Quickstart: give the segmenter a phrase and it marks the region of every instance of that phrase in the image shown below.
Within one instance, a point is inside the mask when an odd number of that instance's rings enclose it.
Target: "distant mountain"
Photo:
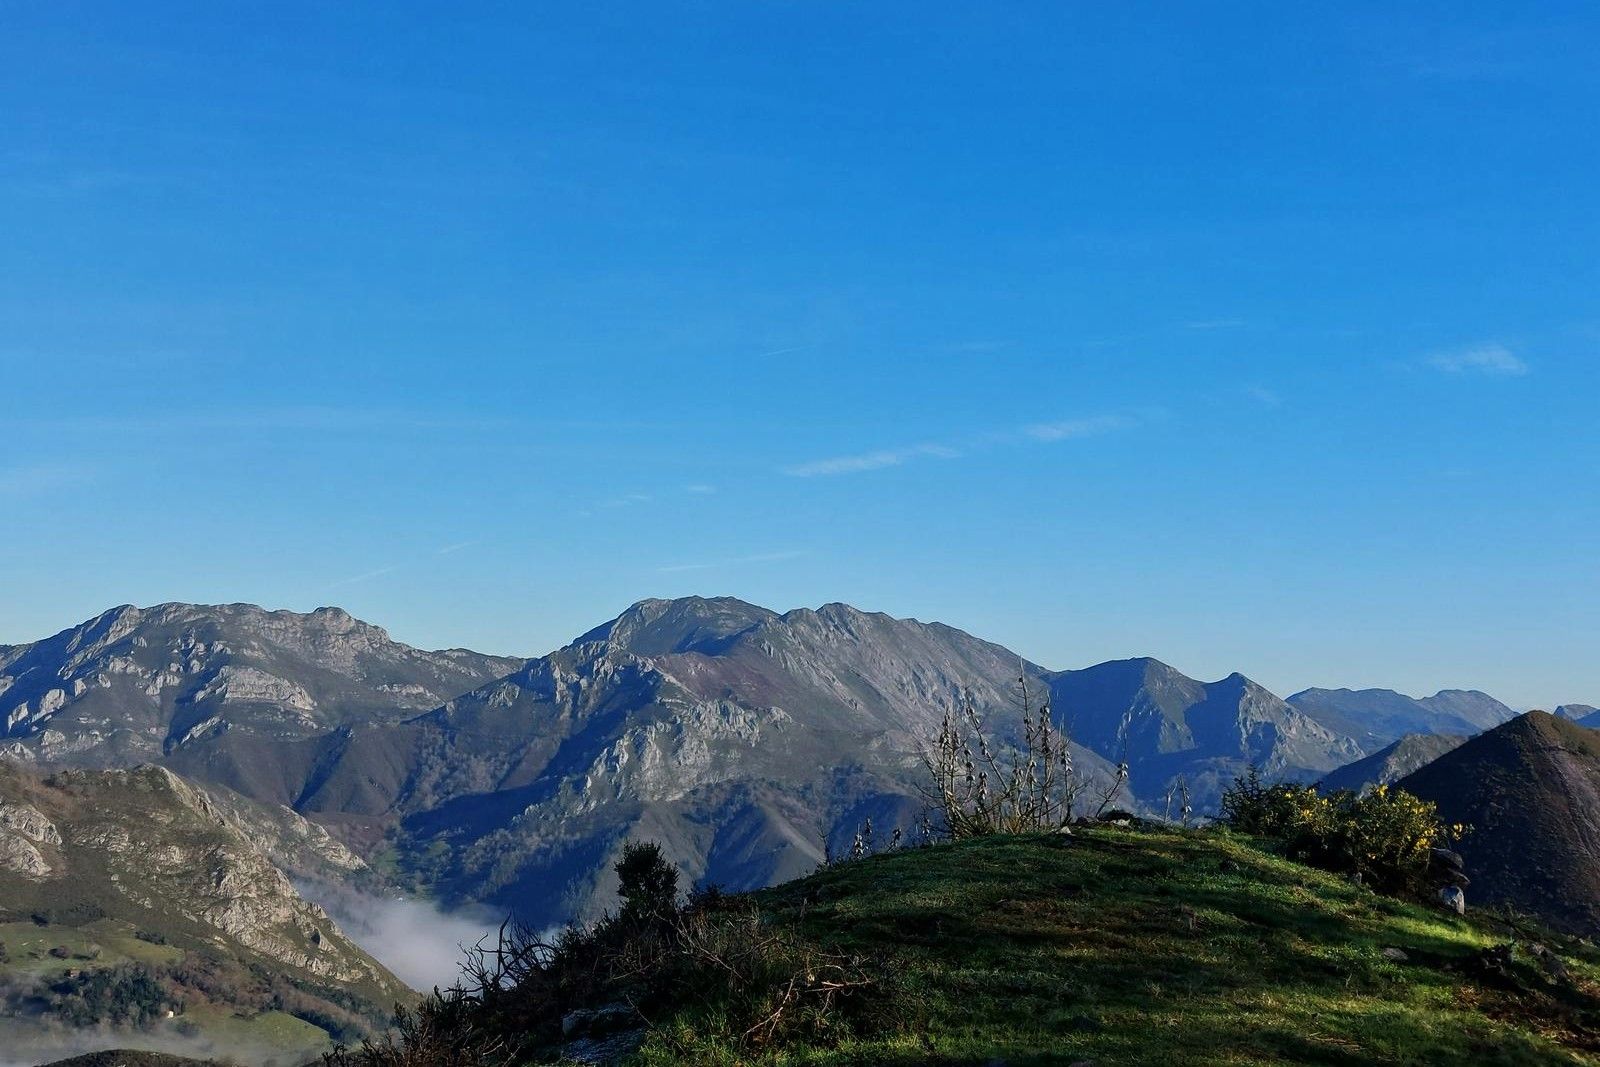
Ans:
[[[1436,804],[1444,821],[1467,823],[1474,829],[1459,845],[1472,883],[1468,898],[1503,904],[1540,916],[1560,928],[1591,936],[1600,934],[1600,733],[1536,710],[1468,741],[1398,782],[1399,787]]]
[[[1600,710],[1593,706],[1578,704],[1569,704],[1556,707],[1553,713],[1556,717],[1575,721],[1581,724],[1593,727],[1600,726]]]
[[[1336,690],[1311,688],[1288,697],[1288,703],[1335,733],[1355,739],[1369,755],[1409,734],[1474,734],[1508,721],[1517,713],[1486,694],[1476,691],[1446,690],[1425,698],[1415,698],[1386,689]]]
[[[1412,734],[1402,738],[1372,755],[1337,769],[1324,776],[1318,783],[1318,788],[1325,792],[1347,789],[1359,793],[1378,785],[1391,785],[1425,765],[1458,747],[1468,739],[1464,736],[1445,734]]]
[[[234,730],[274,740],[303,738],[362,721],[397,721],[514,670],[522,661],[459,650],[424,652],[393,641],[386,632],[330,607],[304,614],[240,605],[210,606],[167,604],[151,608],[119,607],[43,641],[0,649],[0,736],[13,738],[8,750],[16,757],[87,766],[129,765],[153,759],[207,737]]]
[[[302,1052],[313,1054],[335,1037],[380,1024],[395,1001],[411,995],[396,978],[343,935],[324,912],[302,899],[256,841],[256,835],[205,793],[160,767],[102,771],[74,770],[43,776],[13,762],[0,761],[0,945],[0,1028],[8,1029],[13,1051],[52,1034],[55,996],[80,984],[92,991],[95,973],[126,983],[128,969],[144,969],[126,997],[152,996],[192,1008],[165,1038],[166,1046],[206,1047],[207,1040],[249,1043],[274,1028]],[[114,1015],[127,1003],[65,1000],[74,1029],[100,1020],[112,1028],[101,1039],[163,1039],[148,1025],[121,1032]],[[257,1032],[232,1020],[235,1010],[261,1011],[260,998],[273,996],[293,1010]]]
[[[1360,747],[1238,673],[1214,683],[1199,683],[1158,660],[1146,658],[1111,662],[1049,676],[1054,714],[1068,725],[1074,738],[1112,761],[1127,760],[1135,789],[1148,798],[1164,792],[1180,775],[1187,782],[1197,810],[1210,810],[1223,789],[1252,763],[1269,777],[1308,780],[1361,756]]]

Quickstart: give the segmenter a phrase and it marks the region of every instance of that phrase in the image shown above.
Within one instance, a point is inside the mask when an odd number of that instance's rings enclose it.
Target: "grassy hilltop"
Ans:
[[[1600,1062],[1600,953],[1579,942],[1547,943],[1561,951],[1572,980],[1560,986],[1524,955],[1515,956],[1504,977],[1481,954],[1512,939],[1505,928],[1483,918],[1464,919],[1382,896],[1333,876],[1273,857],[1244,840],[1207,832],[1097,828],[1066,837],[984,838],[850,862],[756,895],[771,923],[797,928],[807,940],[887,963],[903,1028],[885,1036],[777,1045],[757,1057],[770,1062],[827,1064],[959,1062],[1145,1064],[1387,1063],[1559,1064]],[[641,1054],[652,1063],[749,1059],[718,1033],[714,1007],[690,1005],[655,1024]]]

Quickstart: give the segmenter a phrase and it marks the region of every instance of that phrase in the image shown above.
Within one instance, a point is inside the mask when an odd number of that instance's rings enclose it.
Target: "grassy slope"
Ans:
[[[776,923],[797,923],[812,938],[878,958],[891,954],[918,1017],[902,1034],[826,1047],[793,1047],[771,1051],[770,1060],[788,1063],[899,1063],[958,1062],[1148,1064],[1380,1063],[1562,1064],[1600,1062],[1600,953],[1576,944],[1565,948],[1577,987],[1563,995],[1506,991],[1470,978],[1458,963],[1509,937],[1483,918],[1469,921],[1382,897],[1334,877],[1272,857],[1243,839],[1207,832],[1092,829],[1068,838],[993,838],[885,855],[836,867],[757,896]],[[735,1056],[697,1037],[694,1011],[659,1025],[642,1053],[653,1062],[732,1061]],[[1381,954],[1391,945],[1410,953],[1409,962],[1391,962]]]

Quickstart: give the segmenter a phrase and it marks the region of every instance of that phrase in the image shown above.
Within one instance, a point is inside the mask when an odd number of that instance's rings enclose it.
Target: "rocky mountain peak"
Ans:
[[[637,602],[614,619],[582,635],[575,644],[602,642],[641,655],[659,655],[691,651],[699,646],[725,640],[770,618],[776,617],[776,613],[731,597],[704,598],[696,596],[676,599],[648,599]]]

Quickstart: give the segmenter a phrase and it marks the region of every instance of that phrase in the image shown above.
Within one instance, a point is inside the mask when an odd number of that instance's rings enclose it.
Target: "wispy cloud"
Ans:
[[[400,564],[379,568],[335,581],[329,584],[328,589],[339,588],[372,580],[395,572],[400,570]]]
[[[925,443],[913,446],[885,449],[859,454],[833,457],[805,462],[785,468],[784,473],[794,477],[806,478],[856,473],[899,466],[918,458],[954,459],[962,455],[961,451],[950,446],[933,443]]]
[[[684,490],[687,493],[693,495],[708,495],[715,494],[717,490],[716,486],[700,483],[686,486]]]
[[[1015,446],[1021,444],[1047,444],[1096,436],[1133,427],[1144,420],[1130,415],[1109,414],[1104,415],[1031,424],[1010,430],[975,435],[955,443],[926,443],[808,461],[782,468],[782,473],[792,477],[809,478],[852,474],[898,467],[923,458],[954,459],[1002,446]],[[1159,416],[1153,411],[1145,416],[1152,419]]]
[[[436,549],[435,555],[450,555],[481,543],[479,539],[475,539],[449,544]]]
[[[1437,370],[1452,374],[1479,374],[1493,376],[1525,376],[1531,369],[1527,363],[1503,344],[1489,343],[1458,351],[1435,354],[1427,359],[1427,364]]]
[[[778,562],[798,558],[808,554],[808,550],[796,549],[736,557],[721,560],[678,564],[658,567],[656,572],[666,574],[722,569],[730,567]]]
[[[51,420],[51,427],[103,432],[162,433],[276,431],[329,432],[389,430],[416,431],[443,430],[500,430],[515,425],[512,420],[472,413],[443,415],[407,410],[312,406],[256,409],[216,412],[175,412],[152,415],[90,415]]]
[[[1134,423],[1130,417],[1118,415],[1106,415],[1093,417],[1030,425],[1023,429],[1024,435],[1035,441],[1046,443],[1091,437],[1130,427]]]
[[[595,506],[602,509],[614,509],[628,507],[652,501],[654,497],[650,494],[641,492],[631,492],[602,501]]]

